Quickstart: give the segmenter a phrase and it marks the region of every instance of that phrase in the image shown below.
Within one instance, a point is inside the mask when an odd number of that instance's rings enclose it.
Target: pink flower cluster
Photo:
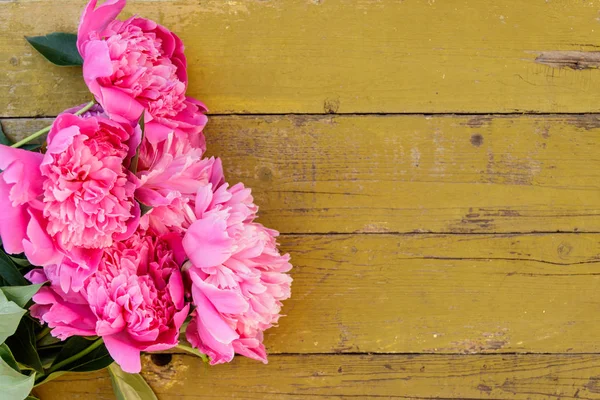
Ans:
[[[64,111],[54,122],[49,133],[45,154],[0,145],[0,235],[5,250],[12,254],[23,253],[37,267],[26,276],[33,283],[49,282],[35,296],[31,314],[50,327],[52,335],[63,340],[72,336],[101,336],[113,359],[127,372],[140,372],[140,352],[170,349],[179,343],[180,330],[187,325],[186,339],[210,358],[211,365],[231,361],[235,353],[266,362],[263,332],[278,323],[282,302],[290,296],[289,256],[279,254],[275,239],[278,233],[255,222],[257,209],[249,190],[240,183],[230,187],[225,181],[220,159],[204,157],[205,143],[202,131],[207,120],[203,104],[187,96],[187,65],[181,40],[172,32],[150,20],[136,17],[123,21],[115,19],[125,5],[125,0],[108,0],[98,7],[97,0],[91,0],[83,13],[78,33],[78,48],[84,60],[83,76],[98,104],[81,116],[75,115],[77,108]],[[144,112],[144,133],[137,123]]]

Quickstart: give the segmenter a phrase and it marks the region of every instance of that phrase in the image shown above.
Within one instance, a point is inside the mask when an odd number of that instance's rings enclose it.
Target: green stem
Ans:
[[[17,148],[37,138],[50,131],[51,126],[48,126],[36,132],[24,139],[10,146],[12,147]]]
[[[201,358],[204,362],[208,362],[209,360],[207,356],[198,350],[184,344],[179,343],[175,348],[182,350],[188,353],[192,354]]]
[[[16,148],[20,147],[25,144],[37,138],[50,131],[51,125],[36,132],[24,139],[10,146]],[[90,109],[95,103],[95,101],[92,101],[87,104],[81,109],[74,114],[78,116],[81,115]]]
[[[102,338],[98,338],[98,339],[91,344],[91,345],[80,352],[58,363],[50,368],[47,372],[48,375],[57,370],[58,370],[64,366],[69,364],[78,359],[83,357],[91,352],[104,343]]]

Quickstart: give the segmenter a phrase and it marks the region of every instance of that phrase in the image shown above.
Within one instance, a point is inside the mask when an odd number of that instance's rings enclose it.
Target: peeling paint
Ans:
[[[539,64],[545,65],[554,68],[569,68],[574,70],[597,69],[600,65],[600,52],[594,51],[589,52],[581,51],[546,51],[539,54],[534,61]]]

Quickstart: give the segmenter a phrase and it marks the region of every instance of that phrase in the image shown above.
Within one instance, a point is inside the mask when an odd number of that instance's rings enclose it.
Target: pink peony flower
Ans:
[[[266,362],[266,353],[263,343],[263,331],[277,324],[283,300],[290,296],[291,277],[284,273],[290,270],[289,255],[279,255],[275,238],[278,233],[252,221],[256,216],[257,207],[253,204],[249,189],[240,184],[228,188],[227,183],[217,187],[210,184],[198,190],[195,206],[196,221],[191,224],[183,239],[183,246],[190,261],[188,272],[191,279],[193,300],[196,307],[193,319],[185,332],[190,343],[209,356],[213,365],[231,361],[235,353]]]
[[[71,114],[63,114],[56,119],[48,136],[48,147],[41,166],[42,175],[46,178],[43,183],[44,193],[44,216],[47,220],[47,231],[58,243],[61,248],[70,251],[75,247],[90,249],[97,249],[110,246],[112,242],[123,238],[137,226],[135,215],[139,212],[133,197],[136,185],[124,164],[136,148],[131,142],[136,136],[128,125],[121,125],[107,119],[91,117],[86,119],[79,118]]]
[[[125,168],[140,140],[140,131],[127,124],[123,125],[102,117],[83,118],[64,112],[55,121],[49,133],[46,155],[35,153],[0,145],[0,169],[4,170],[0,177],[0,204],[5,207],[1,219],[2,225],[0,232],[6,251],[13,254],[23,252],[34,265],[57,265],[64,291],[71,287],[76,291],[80,289],[85,278],[93,273],[101,254],[101,249],[129,236],[136,228],[139,220],[140,210],[133,197],[137,179]]]
[[[184,303],[184,289],[180,266],[185,256],[181,248],[180,237],[176,235],[159,236],[152,232],[138,230],[127,240],[114,243],[111,247],[104,249],[97,271],[86,279],[82,290],[77,293],[62,290],[55,267],[49,267],[30,273],[28,277],[33,283],[50,280],[51,285],[43,288],[32,298],[36,304],[31,307],[31,315],[50,325],[52,335],[63,340],[74,335],[88,336],[93,335],[101,336],[111,356],[126,372],[135,373],[141,370],[140,352],[165,350],[177,346],[180,329],[189,312],[189,304]]]
[[[198,147],[205,148],[204,138],[201,132],[208,119],[204,114],[207,110],[201,102],[185,96],[187,85],[187,65],[182,42],[176,35],[153,21],[136,17],[123,21],[115,19],[125,6],[126,0],[108,0],[103,4],[96,8],[97,0],[90,0],[82,15],[78,33],[78,49],[84,60],[83,71],[84,79],[90,90],[111,118],[121,122],[137,120],[145,109],[146,137],[154,144],[166,138],[169,133],[188,137]]]
[[[189,312],[189,305],[184,304],[184,289],[179,263],[183,261],[183,254],[176,256],[170,243],[180,241],[179,236],[164,236],[158,239],[154,233],[136,234],[126,241],[117,243],[111,248],[106,250],[97,272],[91,277],[84,290],[92,310],[97,317],[96,334],[103,337],[108,350],[117,363],[126,371],[132,373],[141,371],[140,351],[151,351],[166,350],[178,344],[179,330]]]

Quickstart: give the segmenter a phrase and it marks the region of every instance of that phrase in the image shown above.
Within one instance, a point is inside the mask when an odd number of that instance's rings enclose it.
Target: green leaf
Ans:
[[[140,127],[142,135],[141,136],[141,140],[143,140],[145,135],[145,109],[140,116],[138,120],[138,123]],[[140,142],[141,144],[141,141]]]
[[[151,388],[140,374],[130,374],[123,371],[118,364],[114,363],[108,367],[113,388],[117,400],[158,400]]]
[[[96,342],[93,342],[83,337],[72,337],[66,341],[65,345],[48,370],[53,371],[48,375],[43,377],[36,382],[36,386],[41,384],[47,381],[52,380],[67,372],[89,372],[104,369],[114,362],[108,351],[103,343],[88,353],[80,357],[76,357],[90,347],[96,345]],[[70,359],[74,358],[72,362],[68,362],[58,368],[56,366]]]
[[[35,379],[35,373],[33,373],[29,376],[24,375],[16,371],[8,364],[4,360],[0,358],[0,393],[2,393],[2,399],[7,400],[23,400],[28,397],[33,387]]]
[[[25,37],[28,42],[49,61],[59,66],[83,66],[83,60],[78,51],[76,43],[77,41],[77,35],[68,33],[55,32],[44,36]]]
[[[54,361],[53,366],[76,355],[80,353],[88,347],[90,346],[90,342],[83,337],[75,336],[70,338],[65,341],[61,351]]]
[[[38,348],[41,347],[57,347],[60,343],[61,348],[64,344],[61,340],[50,335],[45,335],[44,337],[38,340],[37,339],[37,344]]]
[[[141,132],[140,144],[137,147],[135,156],[132,158],[131,163],[129,169],[133,174],[136,174],[137,172],[138,167],[139,155],[141,148],[145,135],[145,110],[143,110],[138,120],[138,125],[140,126]]]
[[[55,371],[86,372],[99,370],[105,368],[113,362],[108,351],[103,343],[98,343],[98,338],[94,341],[89,340],[84,337],[75,336],[68,339],[52,364],[50,369]],[[58,368],[56,367],[60,364],[63,364]],[[88,351],[91,347],[92,351]]]
[[[56,348],[49,348],[39,349],[38,347],[38,353],[44,369],[48,369],[51,366],[60,350],[60,346]]]
[[[9,366],[15,370],[15,371],[20,372],[20,370],[14,357],[10,349],[7,344],[4,343],[0,345],[0,358],[2,358]]]
[[[22,318],[26,311],[13,302],[8,300],[2,291],[0,291],[0,344],[4,343],[8,337],[14,334]]]
[[[31,318],[27,317],[22,319],[14,335],[7,339],[7,343],[13,352],[15,359],[21,364],[30,367],[40,373],[43,373],[43,366],[36,347],[35,329],[36,323]]]
[[[32,267],[31,263],[25,258],[22,258],[13,256],[9,256],[13,262],[18,267]]]
[[[44,284],[32,284],[34,285],[20,286],[14,286],[0,287],[0,290],[4,293],[8,300],[12,301],[21,307],[24,308],[31,299],[38,291]]]
[[[0,250],[0,275],[7,284],[11,286],[23,286],[29,283],[23,276],[11,258],[3,251],[5,250]]]

